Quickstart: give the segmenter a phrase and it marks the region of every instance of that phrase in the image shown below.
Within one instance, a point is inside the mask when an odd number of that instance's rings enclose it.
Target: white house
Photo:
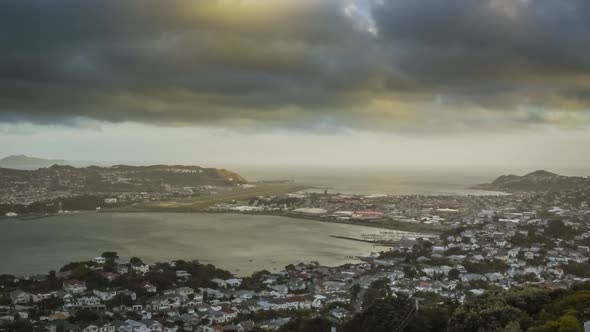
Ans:
[[[23,291],[21,290],[16,290],[11,292],[10,293],[10,297],[12,301],[13,304],[26,304],[34,300],[34,295]]]
[[[93,293],[97,296],[103,301],[107,301],[112,299],[117,295],[117,291],[113,290],[106,290],[102,291],[98,290],[93,290]]]
[[[62,285],[64,290],[67,292],[70,292],[76,294],[83,293],[87,288],[85,282],[73,279],[69,279],[71,280],[65,280]]]
[[[117,198],[107,198],[104,200],[105,204],[117,204]]]
[[[227,287],[233,287],[231,288],[239,287],[242,281],[241,279],[232,278],[230,279],[225,280],[225,283]]]
[[[100,256],[93,258],[92,261],[98,264],[102,264],[101,265],[106,263],[106,259],[104,257]]]
[[[136,271],[142,274],[148,273],[150,269],[149,265],[145,264],[141,264],[143,265],[135,265],[131,267]]]

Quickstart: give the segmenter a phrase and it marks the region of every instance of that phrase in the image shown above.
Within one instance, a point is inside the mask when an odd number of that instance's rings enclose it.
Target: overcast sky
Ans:
[[[460,166],[574,169],[590,169],[590,0],[311,0],[113,0],[91,1],[67,0],[5,0],[0,2],[0,155],[19,154],[74,160],[132,161],[199,164],[208,166],[281,164],[286,165]]]

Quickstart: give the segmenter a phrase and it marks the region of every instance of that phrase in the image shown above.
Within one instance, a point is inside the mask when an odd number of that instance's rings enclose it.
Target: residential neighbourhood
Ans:
[[[507,290],[526,285],[552,290],[567,289],[590,280],[590,210],[588,206],[588,191],[574,190],[563,192],[524,192],[507,195],[467,196],[407,196],[335,194],[324,192],[301,192],[276,196],[260,196],[249,200],[216,204],[211,211],[283,215],[326,222],[373,226],[376,231],[342,239],[343,244],[355,241],[373,243],[373,252],[356,257],[356,263],[339,266],[324,266],[317,262],[295,262],[281,270],[261,271],[249,276],[236,275],[213,266],[194,261],[143,262],[139,257],[120,258],[116,252],[106,252],[82,262],[72,262],[49,274],[24,277],[0,275],[0,330],[12,331],[16,325],[35,331],[134,332],[153,331],[267,331],[278,330],[295,319],[303,317],[321,317],[337,324],[345,322],[383,295],[374,290],[387,288],[387,293],[406,296],[416,303],[415,309],[434,300],[458,305],[480,297],[490,290]]]
[[[377,283],[385,283],[392,292],[412,296],[418,301],[432,296],[461,304],[471,298],[481,296],[489,288],[508,289],[519,285],[532,284],[549,289],[563,289],[590,280],[590,265],[588,261],[590,242],[590,229],[584,221],[588,216],[587,206],[564,204],[567,198],[556,197],[549,208],[514,197],[499,196],[494,198],[478,198],[497,202],[478,213],[464,215],[446,230],[437,236],[407,237],[375,246],[376,252],[359,258],[359,263],[330,268],[314,262],[286,266],[284,270],[275,272],[261,271],[245,278],[198,262],[174,261],[148,264],[135,257],[124,263],[115,252],[107,252],[86,262],[71,263],[48,275],[22,278],[2,276],[2,322],[7,325],[27,322],[37,330],[58,331],[231,331],[276,330],[296,316],[322,316],[337,322],[345,320],[362,309],[367,300],[366,292]],[[501,208],[500,201],[509,204]]]

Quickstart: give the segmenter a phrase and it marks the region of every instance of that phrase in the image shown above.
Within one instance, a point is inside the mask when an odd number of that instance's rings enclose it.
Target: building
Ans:
[[[106,259],[104,257],[100,256],[93,258],[93,260],[92,261],[98,264],[102,264],[101,265],[106,263]]]
[[[87,288],[85,282],[73,279],[69,279],[71,280],[65,280],[62,285],[64,290],[64,291],[72,293],[77,294],[83,293]]]

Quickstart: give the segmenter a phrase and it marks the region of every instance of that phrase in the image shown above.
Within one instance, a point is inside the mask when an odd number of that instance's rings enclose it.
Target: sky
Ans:
[[[0,155],[19,154],[74,160],[180,163],[210,166],[254,165],[330,166],[481,167],[590,170],[590,3],[586,0],[269,0],[113,0],[91,1],[65,0],[4,0],[0,2]]]

